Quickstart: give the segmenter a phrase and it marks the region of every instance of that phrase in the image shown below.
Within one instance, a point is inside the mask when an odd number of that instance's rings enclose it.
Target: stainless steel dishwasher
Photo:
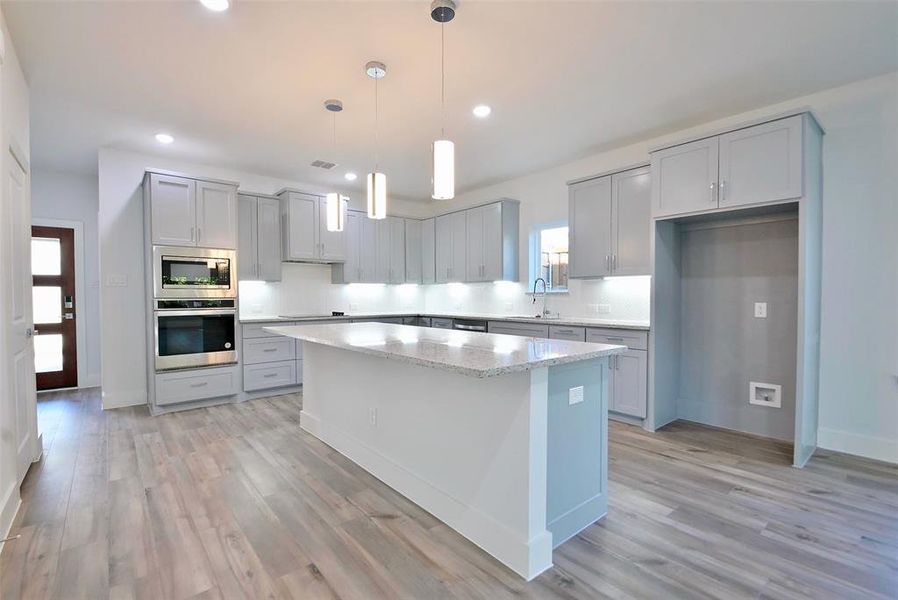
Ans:
[[[486,333],[488,330],[488,322],[484,320],[464,319],[453,319],[453,329],[460,330]]]

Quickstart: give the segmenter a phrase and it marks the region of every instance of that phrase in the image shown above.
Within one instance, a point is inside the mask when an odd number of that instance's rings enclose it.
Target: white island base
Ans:
[[[302,428],[328,444],[463,535],[528,581],[552,566],[552,549],[605,515],[607,510],[607,356],[481,377],[374,355],[366,350],[346,349],[318,343],[304,342]],[[613,354],[624,348],[607,346]]]

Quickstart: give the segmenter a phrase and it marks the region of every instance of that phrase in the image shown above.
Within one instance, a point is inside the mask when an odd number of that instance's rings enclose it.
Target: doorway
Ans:
[[[36,383],[37,391],[78,386],[76,314],[75,233],[73,229],[60,227],[32,226],[31,255],[33,285],[32,294],[35,330],[34,344]]]

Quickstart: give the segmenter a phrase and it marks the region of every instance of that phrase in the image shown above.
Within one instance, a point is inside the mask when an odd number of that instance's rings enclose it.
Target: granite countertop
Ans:
[[[239,318],[241,323],[291,322],[314,321],[342,321],[355,319],[412,317],[453,318],[489,320],[567,326],[593,327],[627,329],[648,331],[650,327],[649,323],[645,321],[612,320],[587,317],[580,317],[544,318],[484,313],[456,313],[452,314],[423,312],[405,312],[393,313],[383,312],[381,313],[355,313],[342,316],[322,315],[291,315],[269,316],[252,316]]]
[[[474,377],[483,378],[592,359],[623,353],[627,346],[533,338],[516,336],[376,323],[335,323],[268,327],[264,330],[304,341],[357,352]]]

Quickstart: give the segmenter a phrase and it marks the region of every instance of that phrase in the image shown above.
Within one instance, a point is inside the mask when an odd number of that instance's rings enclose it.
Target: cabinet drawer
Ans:
[[[453,320],[445,318],[432,318],[430,326],[434,328],[447,329],[453,329]]]
[[[552,339],[559,339],[573,341],[585,341],[586,331],[584,327],[553,326],[549,326],[549,337]]]
[[[403,325],[409,325],[423,327],[430,327],[431,322],[429,318],[425,317],[403,317]]]
[[[167,373],[160,373],[155,376],[156,400],[156,405],[165,405],[232,395],[236,394],[236,368],[231,367],[222,369],[206,369]]]
[[[243,364],[252,364],[265,363],[288,360],[294,360],[296,356],[295,350],[296,344],[294,339],[281,336],[270,338],[246,339],[243,342]]]
[[[263,331],[264,327],[283,326],[293,326],[298,324],[294,322],[278,321],[275,322],[246,323],[242,325],[242,336],[244,339],[253,338],[272,338],[281,337],[279,335]]]
[[[249,365],[245,365],[243,369],[245,391],[251,391],[295,385],[297,381],[297,361],[288,360],[278,362]]]
[[[598,328],[590,328],[586,330],[586,341],[597,343],[625,345],[634,350],[647,350],[648,345],[647,340],[648,332],[644,331],[620,329]]]
[[[491,322],[488,323],[488,329],[489,333],[503,334],[530,337],[545,338],[549,338],[549,329],[548,325],[505,322]]]

